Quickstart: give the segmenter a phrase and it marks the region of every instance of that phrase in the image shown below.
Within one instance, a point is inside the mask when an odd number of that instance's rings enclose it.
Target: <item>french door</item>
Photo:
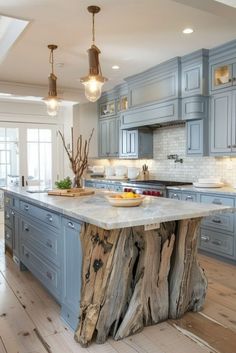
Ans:
[[[60,170],[57,144],[57,126],[53,125],[40,124],[6,123],[0,122],[0,186],[10,185],[51,187],[57,179]]]

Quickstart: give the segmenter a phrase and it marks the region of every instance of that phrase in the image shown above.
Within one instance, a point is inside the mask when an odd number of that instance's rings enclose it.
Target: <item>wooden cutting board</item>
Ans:
[[[49,191],[48,190],[48,195],[60,196],[75,197],[90,195],[94,194],[94,191],[89,189],[79,188],[73,188],[69,189],[56,189]]]

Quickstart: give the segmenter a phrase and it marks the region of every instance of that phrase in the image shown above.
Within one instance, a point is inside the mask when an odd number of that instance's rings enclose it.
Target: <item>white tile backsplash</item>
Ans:
[[[150,178],[153,178],[162,180],[195,181],[199,178],[220,177],[227,184],[232,185],[236,185],[236,158],[224,157],[186,157],[186,134],[185,125],[176,125],[178,126],[165,127],[154,130],[154,158],[150,160],[91,160],[89,164],[110,165],[121,165],[141,167],[145,163],[149,166]],[[177,154],[183,159],[183,163],[175,163],[174,160],[168,160],[166,156],[170,154]]]

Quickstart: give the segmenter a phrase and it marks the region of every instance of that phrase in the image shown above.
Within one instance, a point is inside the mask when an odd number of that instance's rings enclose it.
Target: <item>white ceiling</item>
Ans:
[[[58,79],[58,87],[66,87],[76,89],[81,89],[79,78],[87,74],[88,68],[87,50],[91,44],[91,16],[87,11],[87,5],[97,5],[101,7],[101,12],[95,17],[96,38],[95,42],[101,51],[100,61],[103,73],[109,80],[104,89],[110,88],[119,83],[126,77],[140,72],[159,63],[176,56],[181,56],[201,48],[211,48],[236,38],[236,9],[213,0],[79,0],[0,0],[0,14],[30,21],[30,23],[5,56],[0,62],[0,81],[15,82],[32,85],[47,85],[47,76],[50,71],[47,45],[51,43],[59,45],[54,54],[56,63],[60,64],[55,69]],[[186,27],[191,27],[195,30],[192,35],[185,36],[181,31]],[[115,64],[119,65],[121,70],[115,71],[110,68]]]

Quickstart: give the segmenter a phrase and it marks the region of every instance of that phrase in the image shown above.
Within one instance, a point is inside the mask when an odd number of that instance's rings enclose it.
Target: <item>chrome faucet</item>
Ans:
[[[173,159],[175,163],[183,163],[183,159],[182,158],[178,158],[180,157],[176,154],[169,154],[171,155],[167,155],[167,159]]]

